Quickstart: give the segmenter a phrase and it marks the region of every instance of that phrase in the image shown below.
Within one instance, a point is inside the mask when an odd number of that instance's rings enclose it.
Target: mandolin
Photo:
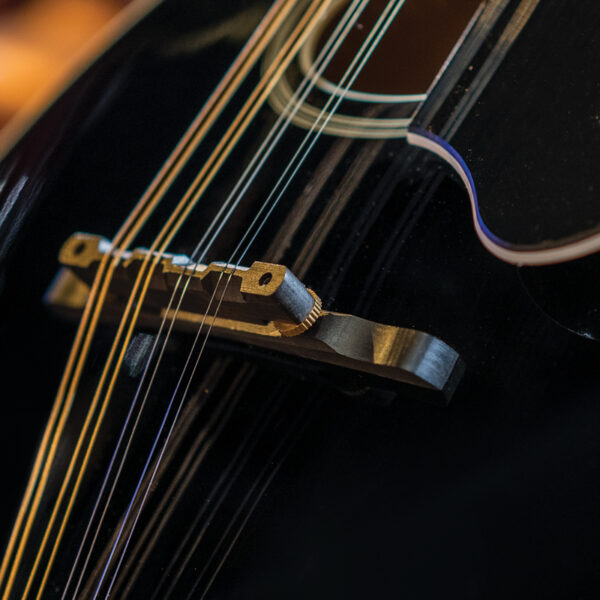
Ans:
[[[0,566],[0,599],[420,598],[597,597],[600,475],[600,419],[598,251],[600,247],[600,112],[597,60],[600,52],[600,10],[593,0],[256,0],[133,2],[75,66],[63,89],[0,136],[0,369],[2,374],[3,556]]]

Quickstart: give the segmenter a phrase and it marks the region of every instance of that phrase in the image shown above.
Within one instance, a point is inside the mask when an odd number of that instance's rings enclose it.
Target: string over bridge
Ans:
[[[318,295],[308,288],[284,265],[256,261],[249,268],[216,262],[206,265],[192,262],[188,256],[175,254],[151,254],[145,248],[124,252],[115,269],[101,315],[103,321],[116,322],[120,319],[143,264],[157,260],[138,319],[138,326],[157,329],[164,319],[173,320],[176,330],[195,332],[204,324],[211,326],[211,336],[273,350],[443,392],[447,398],[452,393],[461,370],[459,354],[440,339],[419,330],[377,323],[352,315],[323,310]],[[62,267],[46,295],[46,301],[62,316],[77,318],[84,308],[100,263],[109,255],[116,256],[109,241],[99,236],[76,233],[65,242],[59,256]],[[182,292],[181,305],[176,309]]]
[[[145,310],[158,310],[169,305],[170,298],[176,289],[181,293],[185,289],[180,308],[184,313],[191,311],[195,313],[218,312],[219,317],[260,325],[272,322],[283,337],[297,335],[307,330],[320,315],[321,301],[315,293],[305,287],[299,279],[284,265],[256,261],[249,267],[217,262],[208,264],[196,263],[185,255],[163,253],[152,275],[143,305]],[[67,240],[60,251],[59,260],[87,285],[91,286],[100,263],[106,254],[111,252],[111,243],[103,237],[77,232]],[[111,303],[127,301],[139,271],[145,261],[151,262],[159,254],[141,248],[123,253],[110,283]],[[176,295],[175,306],[179,299]]]

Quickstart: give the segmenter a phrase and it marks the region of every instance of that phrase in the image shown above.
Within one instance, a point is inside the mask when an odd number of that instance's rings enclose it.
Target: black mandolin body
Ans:
[[[149,496],[115,582],[114,597],[236,598],[596,598],[600,590],[597,543],[600,538],[600,349],[597,342],[573,333],[545,313],[526,287],[518,269],[487,253],[475,234],[467,195],[456,173],[440,159],[399,139],[356,139],[323,135],[242,261],[271,260],[299,269],[303,281],[322,296],[325,308],[392,325],[420,329],[440,338],[460,353],[465,370],[449,403],[437,393],[210,337],[192,382],[172,448]],[[112,237],[267,9],[266,3],[231,1],[193,3],[174,0],[160,6],[113,46],[44,114],[0,164],[0,371],[2,375],[2,452],[4,464],[2,539],[7,541],[77,326],[53,314],[43,297],[58,270],[57,252],[75,230]],[[92,597],[105,557],[194,340],[193,334],[173,333],[132,454],[117,485],[106,531],[101,533],[78,597]],[[120,429],[141,375],[130,363],[123,368],[43,597],[60,598]],[[170,251],[189,254],[277,115],[267,102],[170,247]],[[306,131],[293,125],[206,258],[225,262]],[[260,75],[257,66],[133,245],[148,247]],[[95,336],[70,419],[65,448],[72,448],[116,330],[116,324],[104,323]],[[275,244],[290,212],[297,211],[320,176],[323,184],[286,244]],[[216,439],[195,471],[197,440],[207,426]],[[496,142],[498,154],[520,143],[516,126]],[[137,328],[137,340],[153,340],[156,331]],[[28,569],[18,573],[15,590],[23,589]],[[65,472],[67,453],[57,459],[56,473]],[[59,476],[49,483],[49,498],[60,486]],[[501,112],[507,98],[499,96],[494,110]],[[597,288],[595,276],[579,283]],[[42,518],[49,518],[51,506],[43,504]],[[556,158],[551,148],[546,167]]]

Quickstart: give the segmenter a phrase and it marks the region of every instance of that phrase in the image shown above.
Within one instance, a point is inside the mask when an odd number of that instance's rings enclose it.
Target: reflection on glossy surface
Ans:
[[[288,359],[277,354],[211,340],[190,385],[190,393],[114,585],[115,598],[184,598],[190,593],[208,598],[440,598],[568,597],[574,590],[594,598],[600,588],[596,560],[600,466],[598,455],[598,345],[568,332],[543,313],[523,288],[516,269],[495,259],[481,247],[473,230],[465,192],[445,164],[400,140],[354,140],[323,136],[249,253],[248,261],[275,256],[321,293],[326,308],[393,325],[423,329],[447,341],[465,357],[466,374],[448,408],[417,401],[409,388],[377,383],[351,372]],[[3,286],[0,301],[0,366],[7,395],[3,408],[2,454],[15,458],[5,464],[5,498],[13,508],[2,524],[5,538],[74,333],[68,322],[50,318],[40,301],[57,269],[57,248],[76,230],[112,236],[238,51],[236,40],[222,40],[193,54],[168,54],[164,39],[175,40],[223,21],[240,3],[222,1],[201,6],[177,1],[160,9],[117,46],[40,123],[2,165],[2,208],[14,189],[33,207],[13,230],[13,242],[2,263]],[[107,519],[89,563],[93,568],[104,563],[192,344],[194,336],[178,335],[170,340]],[[121,372],[101,437],[52,575],[49,590],[64,586],[120,429],[139,382],[139,368]],[[277,116],[267,106],[169,250],[189,254]],[[306,132],[291,127],[206,260],[226,260]],[[115,330],[107,326],[97,335],[59,455],[69,457]],[[135,244],[147,247],[235,113],[225,115]],[[496,117],[514,94],[508,85],[480,106]],[[97,582],[90,567],[82,581],[79,597],[91,597]],[[475,135],[480,125],[465,115],[458,135]],[[444,126],[453,114],[443,102],[432,111]],[[518,139],[518,122],[499,142]],[[464,88],[453,84],[446,93],[464,98]],[[51,479],[50,491],[56,493],[60,479]],[[153,339],[157,331],[136,331]]]

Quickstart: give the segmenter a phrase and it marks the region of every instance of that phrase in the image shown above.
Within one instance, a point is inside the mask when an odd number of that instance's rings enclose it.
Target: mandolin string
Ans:
[[[181,382],[180,381],[180,383],[181,383]]]
[[[155,266],[154,264],[153,267]]]
[[[201,599],[204,598],[223,564],[238,538],[259,501],[262,495],[269,485],[276,473],[281,463],[284,459],[284,457],[279,461],[277,466],[267,480],[258,495],[245,518],[242,522],[223,558],[218,565],[213,575],[207,584]],[[393,7],[388,19],[383,26],[381,30],[377,35],[374,46],[375,48],[381,38],[404,3],[404,0],[402,0]],[[360,72],[370,55],[370,53],[368,53],[358,68],[355,74],[345,88],[344,93],[349,89]],[[197,581],[192,590],[188,596],[188,599],[192,597],[195,589],[203,576],[203,574],[206,569],[206,564],[198,578]],[[259,229],[252,238],[238,261],[236,268],[249,248],[258,233]],[[371,33],[376,29],[385,16],[385,12],[392,7],[393,2],[388,5],[386,10],[381,16]],[[215,314],[208,332],[207,332],[204,343],[210,334],[210,330],[215,321],[218,310],[218,306]],[[231,278],[231,274],[219,301],[219,306],[224,298],[226,287]],[[301,165],[301,162],[290,176],[293,177]],[[312,146],[312,143],[307,150],[302,160],[303,161]],[[319,135],[326,125],[325,121],[320,128]],[[237,512],[230,525],[231,528],[237,517]],[[227,534],[226,532],[223,536],[219,545],[223,542]],[[339,93],[340,82],[336,90],[335,94]],[[250,491],[242,504],[243,505],[250,495]],[[266,220],[273,209],[271,209],[265,218]],[[341,102],[342,96],[340,95],[339,101],[336,106]],[[216,291],[218,286],[214,286]],[[321,114],[317,120],[320,120]],[[264,224],[264,220],[263,222],[260,227]],[[329,116],[334,112],[332,111]]]
[[[188,478],[188,474],[194,470],[194,464],[190,465],[193,457],[200,449],[202,454],[205,450],[205,442],[206,432],[203,428],[196,436],[186,458],[182,463],[178,465],[178,471],[165,496],[168,497],[173,493],[174,486],[178,485],[182,477]],[[183,420],[187,419],[193,420],[203,410],[208,399],[208,393],[190,414],[186,414]],[[89,562],[89,552],[83,565],[75,588],[71,598],[76,598]],[[68,592],[70,578],[63,590],[61,598],[65,598]],[[184,427],[180,427],[179,435],[184,435],[189,426]],[[163,510],[164,506],[162,504],[158,506],[157,511],[159,513]],[[221,411],[222,406],[219,404],[216,410]],[[86,589],[82,596],[87,597]],[[228,390],[226,398],[230,395]],[[161,471],[166,466],[162,465]],[[92,544],[96,541],[93,538]],[[171,448],[171,453],[175,449]],[[72,577],[73,569],[70,575]]]
[[[114,482],[113,485],[114,487]],[[109,498],[110,500],[110,495]]]
[[[276,0],[214,91],[182,137],[113,239],[111,250],[117,250],[112,264],[105,275],[110,282],[113,271],[131,240],[139,231],[152,210],[164,195],[179,172],[235,91],[295,4],[295,0]],[[56,443],[49,444],[53,431],[58,422],[57,431],[54,436],[55,440],[61,435],[65,419],[63,415],[70,412],[70,401],[63,402],[68,381],[81,346],[88,323],[111,253],[107,254],[101,262],[89,294],[59,389],[38,450],[34,463],[0,567],[0,587],[3,582],[27,513],[31,515],[26,523],[3,598],[8,598],[31,527],[31,522],[37,511],[48,476],[48,466],[52,462],[56,449]],[[99,304],[103,301],[100,293]]]
[[[105,292],[106,290],[106,283],[102,291]],[[76,377],[76,380],[79,374],[79,373],[76,373],[75,379]],[[72,387],[71,389],[71,393],[72,395],[74,391]],[[96,313],[96,320],[97,318],[97,314],[99,313]],[[14,575],[14,568],[13,570],[13,577]],[[93,412],[93,408],[92,410],[89,412]],[[8,593],[8,591],[6,594],[7,597]],[[38,560],[40,559],[35,559]],[[43,543],[45,543],[44,541]]]
[[[399,6],[398,7],[399,9]]]
[[[233,379],[232,385],[228,388],[225,394],[218,401],[207,421],[202,427],[198,433],[194,443],[194,451],[201,447],[201,456],[206,453],[212,445],[215,434],[208,435],[214,430],[218,432],[224,427],[231,416],[233,410],[239,401],[250,377],[254,374],[254,370],[246,362],[238,371]],[[77,597],[77,593],[82,579],[82,575],[80,575],[77,588],[74,592],[73,597]],[[86,590],[85,597],[89,597],[89,590]]]
[[[350,88],[356,78],[364,66],[383,35],[404,3],[404,0],[389,3],[388,5],[378,20],[376,25],[364,44],[344,77],[338,86],[338,90],[345,83],[345,79],[350,79],[345,90],[346,91]],[[171,427],[171,431],[177,419],[189,388],[190,382],[193,377],[203,351],[207,340],[215,320],[226,290],[224,290],[211,324],[205,337],[193,370],[188,380],[187,386],[180,401],[179,406],[175,414]],[[151,456],[158,441],[159,436],[162,434],[162,430],[170,411],[185,371],[185,366],[184,371],[181,376],[166,413],[158,433],[155,439],[155,443],[151,452]],[[130,532],[116,570],[109,587],[109,592],[117,572],[130,539],[133,533],[133,527]],[[136,523],[152,483],[152,477],[144,495],[144,499],[138,509],[136,517],[134,519],[134,524]],[[219,286],[217,285],[209,303],[209,308],[203,318],[199,331],[201,331],[203,327],[213,299]],[[323,121],[317,137],[321,134],[333,113],[332,111]],[[105,567],[96,591],[96,596],[98,592],[109,565],[110,559]],[[338,99],[335,105],[336,110],[343,99],[345,93],[339,95]],[[170,432],[168,432],[161,451],[161,455],[169,440]],[[306,151],[304,156],[302,162],[314,144],[316,137]],[[260,228],[254,235],[246,249],[244,254],[252,243],[260,230]],[[296,173],[302,163],[299,163],[296,168],[292,176]],[[356,67],[355,73],[350,76],[351,70]],[[140,480],[134,494],[134,499],[140,484]],[[146,464],[145,470],[149,463],[150,457],[149,457]],[[273,208],[273,206],[267,215],[268,217]],[[230,274],[228,282],[230,281],[232,275]],[[327,110],[324,107],[323,113]],[[221,274],[221,278],[224,272],[224,270]],[[132,502],[129,503],[131,508]],[[370,48],[369,45],[373,41]],[[311,130],[307,136],[313,131]],[[284,189],[281,194],[286,190]],[[359,63],[357,67],[355,65]],[[242,245],[240,243],[238,247]]]
[[[214,359],[204,374],[203,379],[198,387],[194,399],[185,416],[189,421],[181,420],[177,433],[183,437],[187,436],[190,432],[193,423],[202,412],[208,405],[207,403],[212,400],[216,387],[222,381],[224,373],[231,367],[232,363],[231,357],[221,356]],[[89,598],[93,590],[93,582],[92,578],[88,578],[85,583],[85,586],[77,597]],[[237,376],[241,372],[247,373],[245,362],[236,371],[233,381],[237,381]],[[234,391],[231,387],[227,387],[223,395],[226,399],[231,397]],[[177,450],[177,438],[170,449],[171,459]],[[167,463],[161,466],[161,474],[167,469]],[[241,383],[242,388],[247,384],[245,378]],[[180,468],[184,466],[185,461],[182,463],[177,462]],[[104,555],[106,556],[109,550],[105,548]],[[184,441],[181,438],[179,445]]]
[[[169,564],[163,572],[150,600],[156,600],[160,591],[189,541],[192,534],[210,509],[203,526],[205,530],[211,522],[244,468],[267,427],[275,418],[280,406],[277,400],[283,386],[281,383],[270,395],[269,399],[265,402],[258,413],[253,419],[251,426],[245,430],[244,437],[205,499],[201,508],[196,514],[184,538],[178,543],[178,547]],[[150,543],[143,556],[137,561],[136,570],[132,574],[124,591],[124,596],[129,592],[137,577],[148,555],[148,550],[153,547]],[[170,512],[163,517],[163,528],[174,508],[170,508]],[[160,598],[165,600],[170,594],[170,587]],[[113,591],[118,594],[119,590],[118,581]],[[176,581],[180,574],[180,570],[171,580]],[[183,494],[184,490],[180,490],[179,495]]]
[[[103,515],[106,510],[112,496],[112,493],[116,484],[116,478],[118,478],[123,463],[126,457],[130,443],[132,437],[133,437],[137,424],[137,418],[131,433],[130,434],[130,440],[128,443],[123,456],[121,459],[121,463],[118,470],[112,485],[112,487],[108,497],[105,504]],[[147,395],[143,401],[138,413],[138,419],[139,417],[139,413],[142,411],[146,401]],[[103,520],[102,516],[96,528],[96,533],[98,532],[101,526]],[[159,331],[158,338],[160,338],[162,331],[162,325]],[[158,359],[159,362],[162,357],[162,352]],[[151,356],[148,362],[147,367],[152,359]],[[170,304],[166,312],[168,313],[170,308]],[[88,557],[91,550],[91,548],[88,552]],[[126,428],[127,421],[124,426]],[[105,476],[108,477],[108,472]],[[156,341],[155,344],[156,347]],[[135,403],[135,398],[134,401]],[[139,546],[139,541],[138,544]]]
[[[390,18],[386,24],[383,28],[381,32],[382,36],[389,24],[394,17],[397,12],[401,7],[403,3],[401,3],[397,5],[395,9],[390,16]],[[353,81],[351,81],[346,88],[346,90],[350,88],[352,84]],[[356,76],[360,70],[364,64],[364,62],[359,68],[357,71]],[[208,585],[209,587],[213,580],[214,580],[214,576],[213,576]],[[237,535],[236,533],[236,538],[234,539],[234,543],[237,538],[237,537],[241,531],[241,527],[240,530]],[[248,515],[248,516],[242,525],[242,529],[245,523],[245,522],[250,515]],[[223,560],[218,567],[217,570],[219,569],[223,562]],[[368,56],[366,56],[365,61],[365,63],[368,58]],[[326,124],[325,122],[322,127],[323,129]],[[210,331],[207,333],[207,337],[209,335]],[[310,149],[310,146],[307,151],[307,153]],[[223,294],[221,300],[223,299],[224,293]],[[228,551],[228,553],[231,549],[231,546]],[[255,233],[255,236],[252,238],[253,240],[256,235]],[[339,90],[336,90],[336,94],[337,92]],[[252,239],[250,244],[248,246],[252,243]],[[245,253],[247,249],[243,252]],[[254,509],[252,508],[250,512]],[[213,317],[213,321],[214,323],[214,319]],[[377,39],[380,39],[380,35],[379,38]],[[296,171],[295,169],[294,174]],[[293,173],[292,176],[293,178]],[[239,267],[239,262],[238,265]],[[218,308],[217,311],[218,313]],[[268,481],[267,484],[268,486]],[[216,572],[215,575],[216,577]],[[190,596],[191,598],[191,593]]]
[[[387,24],[389,25],[389,24],[395,15],[395,14],[396,13],[392,14]],[[396,6],[396,12],[401,7],[401,3]],[[381,33],[382,36],[385,30],[385,29]],[[364,66],[364,62],[366,62],[366,58],[365,61],[362,63]],[[323,126],[324,127],[326,123],[324,123]],[[379,38],[381,37],[380,35]],[[362,64],[361,66],[362,69]],[[365,57],[367,58],[369,57]],[[209,332],[210,334],[210,331]],[[207,335],[208,337],[208,334]]]
[[[123,595],[127,595],[144,566],[149,555],[153,550],[186,491],[194,479],[199,468],[203,465],[206,455],[213,445],[218,442],[218,435],[212,434],[209,445],[205,445],[193,461],[191,460],[197,450],[196,440],[186,457],[186,465],[180,465],[177,473],[146,526],[144,532],[123,568],[121,575],[116,582],[112,593],[120,597],[120,590],[124,587]],[[179,541],[175,556],[179,556],[182,547],[189,538],[189,532],[195,528],[206,511],[221,500],[214,501],[222,486],[227,484],[223,494],[227,493],[240,468],[235,466],[239,458],[244,463],[275,412],[273,395],[270,402],[266,402],[248,428],[244,427],[244,435],[241,443],[205,499],[200,510],[196,512],[193,523],[188,527],[188,534],[183,540]],[[251,373],[245,378],[242,392],[246,389],[251,378],[256,374]],[[152,598],[156,598],[162,584],[160,582],[154,589]],[[161,581],[165,578],[166,570],[161,575]],[[262,418],[268,412],[267,408],[271,410],[266,418]],[[156,525],[159,515],[161,521]]]
[[[393,3],[389,3],[387,11],[382,15],[381,20],[378,25],[387,17],[389,17],[384,27],[377,36],[375,44],[361,62],[361,64],[353,76],[347,87],[348,90],[368,59],[375,46],[376,46],[397,12],[401,7],[404,1],[398,3],[390,16],[388,12],[393,7]],[[267,205],[273,194],[273,191],[267,199],[244,236],[236,248],[229,261],[228,262],[229,265],[233,264],[235,257],[243,242],[251,230],[252,226],[256,223],[260,214]],[[343,94],[341,94],[335,106],[328,117],[323,122],[319,131],[306,151],[302,161],[303,161],[323,130],[329,120],[343,99]],[[258,234],[261,228],[272,211],[274,207],[273,203],[269,211],[269,212],[256,232],[246,247],[241,258],[245,255]],[[209,302],[209,310],[216,295],[216,289],[218,289],[218,283]],[[327,110],[328,104],[323,109],[317,121],[324,115]],[[302,163],[298,163],[291,177],[293,177],[300,167]],[[202,323],[199,329],[199,332],[202,328],[209,311],[207,310]],[[366,48],[370,40],[375,34],[374,32],[365,43],[363,48]],[[279,194],[276,200],[277,203],[286,189],[284,188]],[[219,306],[223,299],[226,292],[226,286],[219,301]],[[301,147],[302,147],[315,127],[312,128],[305,139]],[[353,62],[353,67],[362,54],[362,50],[359,55]],[[338,89],[342,86],[346,77],[344,77],[338,86]],[[285,174],[280,177],[280,179],[276,185],[277,186],[281,182]],[[240,267],[239,266],[240,257],[234,268]],[[228,283],[232,277],[233,271],[229,275]],[[296,151],[294,158],[299,154],[300,149]],[[225,271],[221,271],[220,278],[224,275]],[[289,185],[290,179],[289,179],[285,186]],[[213,317],[213,322],[216,317],[216,313]],[[216,312],[218,312],[219,308],[218,306]],[[340,89],[335,91],[338,93]],[[287,173],[290,165],[288,165]],[[274,191],[277,190],[275,186]]]
[[[332,117],[335,113],[364,66],[406,0],[391,0],[370,33],[325,105],[273,188],[228,260],[228,264],[234,264],[234,268],[230,273],[219,303],[223,300],[229,282],[269,217],[277,205]],[[271,203],[271,205],[240,256],[236,256],[252,229],[258,222],[261,215]],[[274,201],[270,202],[277,191],[277,188],[286,180]],[[302,157],[293,165],[308,142],[308,146]],[[332,109],[328,113],[329,105],[333,98],[337,98]],[[310,137],[319,123],[321,123],[317,132],[311,141]],[[375,38],[370,48],[371,38]],[[222,270],[220,277],[225,274]]]
[[[315,66],[320,63],[322,58],[326,59],[315,75],[309,73],[295,95],[296,97],[290,101],[290,107],[296,99],[297,103],[293,110],[288,111],[285,125],[286,129],[298,108],[313,88],[315,79],[323,72],[332,57],[334,52],[339,46],[368,2],[368,0],[354,0],[352,8],[346,15],[320,54],[316,61]],[[248,167],[225,202],[224,208],[232,201],[248,173],[258,160],[267,144],[273,137],[276,132],[277,134],[275,140],[271,145],[267,152],[271,152],[275,144],[280,138],[285,129],[281,129],[278,134],[276,129],[283,119],[284,114],[282,114]],[[126,418],[123,428],[127,427],[131,412],[143,385],[146,375],[162,333],[166,319],[163,319],[147,363],[145,371],[131,406],[130,412]],[[109,502],[115,487],[117,479],[130,446],[131,440],[137,427],[139,416],[145,405],[147,398],[147,393],[144,398],[141,406],[138,410],[138,414],[131,433],[114,481],[104,508],[103,515],[106,511]],[[168,307],[165,314],[169,314],[172,303],[182,278],[181,275],[177,281]],[[204,241],[213,228],[209,227],[203,238],[196,248],[192,256],[196,255],[200,250]],[[100,491],[99,496],[101,496],[114,461],[114,456],[113,456]],[[337,32],[341,30],[341,37],[333,45],[333,50],[328,54],[329,48],[336,37]],[[257,166],[252,178],[252,180],[266,159],[267,155],[265,155]],[[304,92],[300,98],[296,98],[307,82],[313,82]],[[103,516],[101,516],[100,521],[97,525],[95,539],[103,520]],[[247,189],[247,184],[238,196],[236,203],[239,203],[240,197]],[[120,445],[123,432],[122,428],[121,436],[117,443],[115,454],[117,452]],[[164,345],[160,355],[157,360],[157,366],[161,359],[164,349]],[[357,7],[360,9],[352,15],[352,12]],[[149,386],[151,386],[154,379],[155,371]],[[203,256],[208,250],[207,246],[203,252]],[[187,284],[192,276],[188,275]],[[181,294],[185,293],[186,285],[183,290]],[[97,507],[95,507],[93,513],[95,513]],[[88,552],[88,556],[91,551],[91,547]],[[213,226],[216,222],[217,221],[213,221]],[[351,19],[346,23],[351,16]],[[219,214],[222,214],[222,209]]]
[[[226,394],[218,401],[217,405],[208,411],[210,415],[207,422],[196,435],[192,449],[190,451],[192,454],[200,450],[201,455],[210,446],[211,440],[207,438],[210,429],[217,420],[228,418],[230,409],[235,403],[228,404],[232,390],[228,390]],[[72,597],[74,598],[78,597],[78,593],[89,562],[86,561],[83,566],[74,591]],[[246,375],[242,368],[234,379],[235,385],[243,388]],[[179,467],[178,477],[180,478],[184,472],[182,469],[187,469],[190,459],[185,460]],[[203,410],[208,400],[208,396],[200,403],[199,412]],[[83,597],[89,597],[89,583],[83,593]],[[68,591],[67,586],[63,591],[63,598]],[[174,480],[175,486],[177,483],[177,476]],[[161,470],[165,466],[161,465]],[[170,489],[168,493],[173,493]]]
[[[84,472],[113,388],[125,351],[136,321],[152,275],[165,249],[188,216],[200,196],[259,109],[263,104],[278,79],[323,14],[329,3],[324,3],[314,0],[285,46],[290,52],[280,52],[280,63],[273,63],[261,80],[262,84],[245,105],[245,109],[236,119],[211,156],[195,182],[205,179],[199,186],[199,191],[190,201],[189,194],[184,197],[161,231],[141,266],[108,359],[98,389],[88,413],[65,482],[70,478],[76,457],[89,427],[91,418],[99,401],[100,390],[108,376],[108,372],[118,348],[121,337],[138,290],[141,284],[140,298],[138,301],[120,353],[117,358],[115,370],[111,379],[85,454],[81,468],[63,518],[38,595],[40,597],[61,538]],[[38,566],[60,503],[65,492],[66,482],[59,493],[60,499],[56,502],[51,521],[46,530],[28,584],[29,589]],[[144,269],[150,262],[153,257],[148,274]]]

